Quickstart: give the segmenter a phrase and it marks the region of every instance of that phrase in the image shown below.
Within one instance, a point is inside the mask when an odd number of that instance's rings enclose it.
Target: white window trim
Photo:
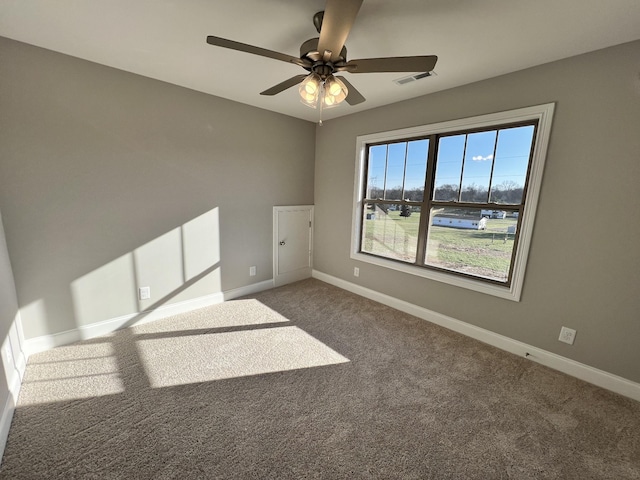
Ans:
[[[359,136],[356,139],[356,158],[351,243],[351,259],[387,268],[514,301],[520,301],[538,201],[549,140],[555,103],[541,105],[427,125]],[[366,167],[366,149],[368,144],[398,140],[460,130],[471,129],[538,119],[538,128],[534,146],[528,188],[520,234],[520,239],[514,262],[511,286],[503,286],[466,277],[407,264],[359,252],[360,236],[363,214],[363,201],[365,184],[364,171]]]

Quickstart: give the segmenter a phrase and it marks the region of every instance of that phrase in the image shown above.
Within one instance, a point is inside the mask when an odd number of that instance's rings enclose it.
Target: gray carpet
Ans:
[[[259,294],[31,356],[0,470],[1,479],[246,479],[368,479],[640,479],[640,404],[316,280],[307,280]]]

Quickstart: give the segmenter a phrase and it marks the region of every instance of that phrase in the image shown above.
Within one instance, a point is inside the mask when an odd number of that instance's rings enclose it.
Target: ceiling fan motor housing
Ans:
[[[322,77],[323,79],[332,74],[336,70],[335,65],[337,63],[346,63],[347,51],[346,46],[343,46],[338,61],[334,62],[323,61],[323,55],[318,49],[319,38],[312,38],[303,43],[300,48],[300,59],[306,59],[312,62],[312,67],[303,67],[308,71],[316,73]]]

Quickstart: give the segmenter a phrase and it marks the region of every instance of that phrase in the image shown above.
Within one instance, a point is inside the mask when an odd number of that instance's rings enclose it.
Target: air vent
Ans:
[[[394,80],[395,83],[399,85],[403,85],[417,81],[431,76],[435,76],[437,74],[433,71],[429,72],[425,72],[416,74]]]

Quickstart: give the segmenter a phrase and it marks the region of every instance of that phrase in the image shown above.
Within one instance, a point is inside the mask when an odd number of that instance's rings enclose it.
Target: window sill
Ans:
[[[354,260],[398,271],[403,273],[428,279],[482,293],[517,302],[519,302],[521,294],[520,290],[514,285],[519,282],[512,282],[511,287],[507,286],[503,286],[457,275],[433,270],[403,263],[392,260],[356,252],[352,252],[351,257]]]

